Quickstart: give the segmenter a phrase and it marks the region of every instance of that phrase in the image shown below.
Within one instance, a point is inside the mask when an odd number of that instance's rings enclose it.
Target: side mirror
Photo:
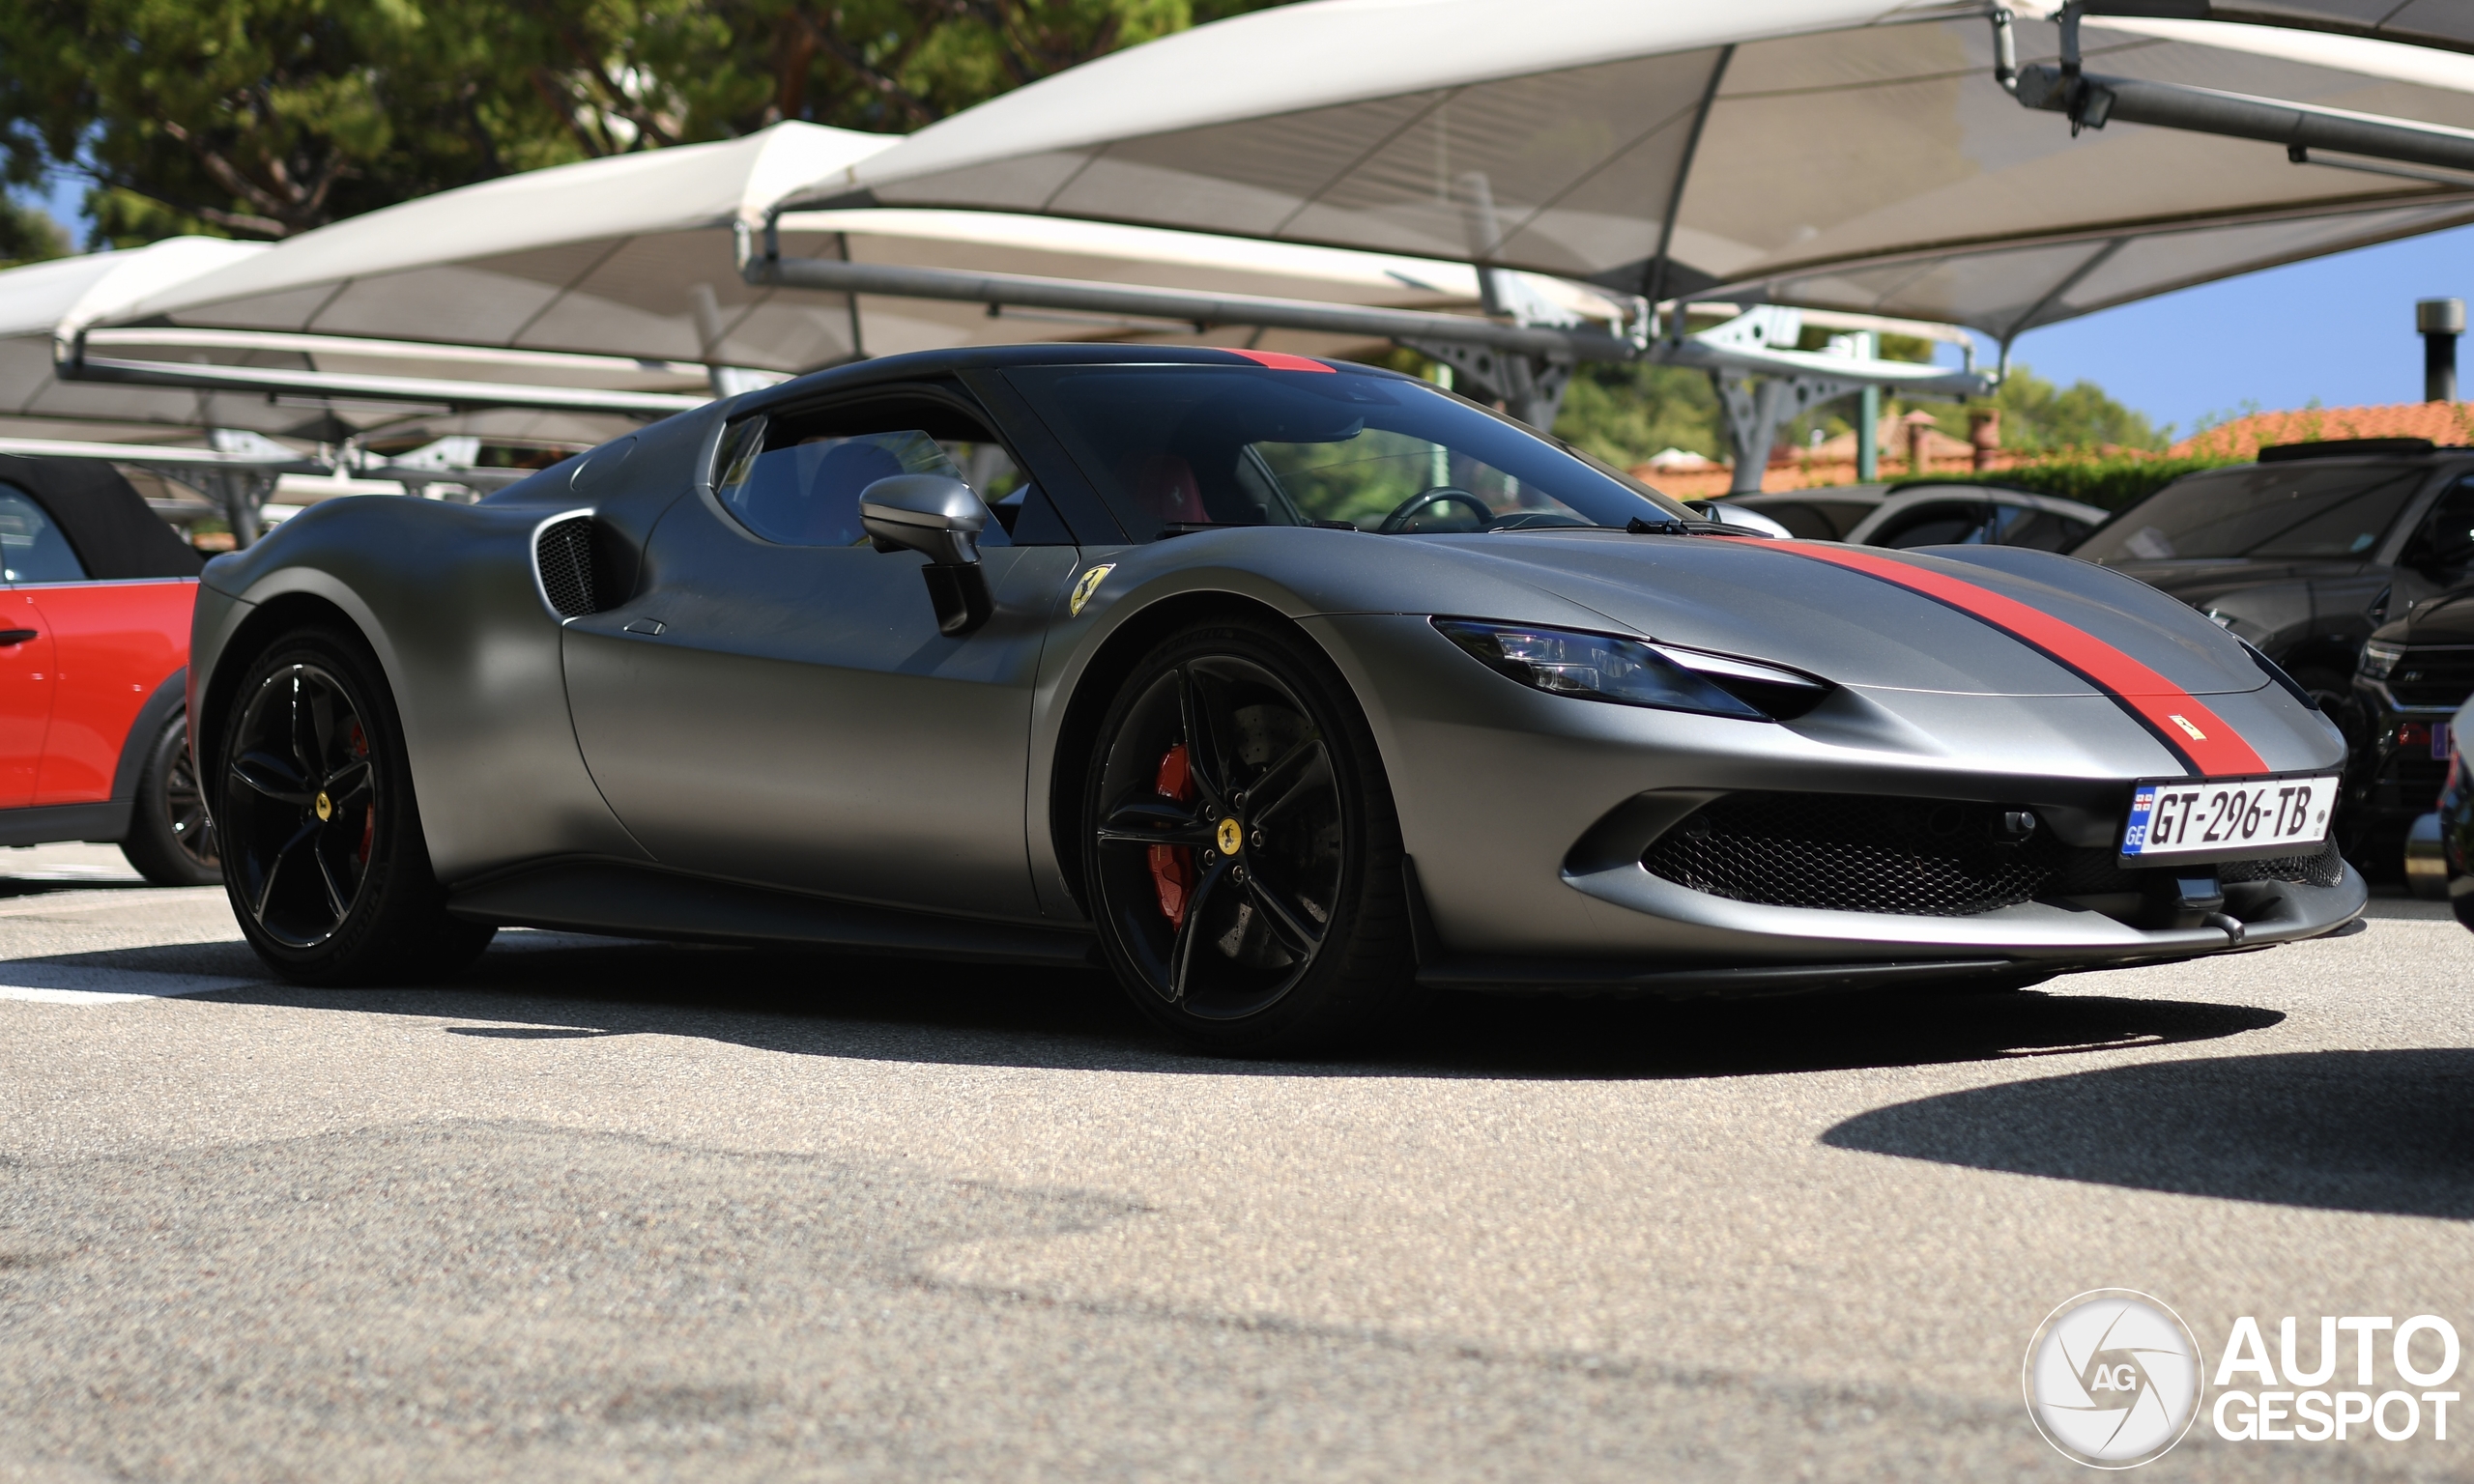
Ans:
[[[984,624],[992,614],[992,600],[978,559],[977,537],[989,519],[988,507],[965,483],[937,474],[904,474],[877,480],[861,491],[859,509],[862,525],[877,552],[916,551],[930,557],[923,574],[942,633],[957,638]]]

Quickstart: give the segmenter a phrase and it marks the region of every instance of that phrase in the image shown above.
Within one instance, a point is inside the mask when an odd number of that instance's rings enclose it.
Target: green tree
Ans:
[[[904,132],[1043,75],[1263,0],[536,0],[511,7],[503,0],[17,0],[0,7],[0,174],[21,185],[63,165],[86,175],[98,238],[128,244],[186,230],[273,239],[446,187],[567,160],[734,136],[787,119]]]
[[[2145,449],[2163,448],[2167,437],[2143,414],[2122,405],[2092,382],[2082,380],[2059,389],[2023,365],[2015,365],[1989,402],[2001,413],[2000,434],[2003,447],[2035,453],[2095,449],[2107,445]],[[1965,436],[1965,413],[1943,418],[1959,436]]]
[[[68,235],[47,213],[8,196],[0,196],[0,269],[65,256],[72,250]]]
[[[1718,458],[1727,451],[1720,424],[1716,395],[1707,374],[1679,366],[1590,364],[1577,369],[1568,388],[1553,430],[1561,437],[1619,469],[1628,469],[1670,447]]]

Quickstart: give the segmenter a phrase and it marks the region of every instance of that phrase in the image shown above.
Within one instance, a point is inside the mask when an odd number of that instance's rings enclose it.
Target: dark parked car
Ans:
[[[2345,844],[2356,859],[2392,870],[2411,821],[2431,809],[2448,773],[2454,715],[2474,692],[2474,589],[2421,603],[2408,614],[2378,628],[2365,646],[2353,682],[2352,749],[2346,786]]]
[[[2434,813],[2420,820],[2409,867],[2418,895],[2445,897],[2460,922],[2474,929],[2474,780],[2468,777],[2460,741],[2462,723],[2473,718],[2460,717],[2445,727],[2444,785]]]
[[[2189,603],[2278,663],[2332,715],[2342,714],[2362,644],[2382,621],[2464,582],[2474,551],[2474,447],[2437,447],[2420,439],[2329,441],[2264,448],[2255,464],[2206,471],[2175,480],[2108,523],[2070,553],[2135,576]]]
[[[1999,486],[1931,481],[1908,485],[1859,485],[1728,498],[1712,503],[1768,516],[1796,537],[1900,549],[1943,545],[1999,545],[2059,552],[2072,547],[2105,520],[2104,511],[2073,500]]]

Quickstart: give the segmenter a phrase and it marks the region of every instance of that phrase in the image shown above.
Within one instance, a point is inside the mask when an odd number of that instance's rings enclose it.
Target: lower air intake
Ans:
[[[2331,842],[2311,854],[2222,864],[2219,868],[2220,880],[2225,884],[2272,880],[2322,888],[2336,887],[2343,881],[2345,866],[2337,845]]]
[[[542,589],[552,609],[562,618],[572,618],[598,612],[593,556],[593,519],[589,516],[575,516],[545,527],[536,539],[535,559]]]
[[[2041,826],[2023,842],[2005,841],[2005,818],[2023,807],[1902,798],[1746,792],[1713,801],[1676,825],[1646,849],[1641,863],[1652,873],[1699,892],[1759,904],[1909,915],[1965,917],[2037,899],[2139,892],[2152,871],[2124,870],[2111,848],[2068,848]],[[2271,881],[2323,888],[2341,884],[2345,865],[2333,842],[2306,854],[2220,864],[2215,869],[2225,885]]]
[[[1707,894],[1761,904],[1908,915],[1965,916],[2028,901],[2054,872],[2059,848],[2041,829],[2022,843],[2003,839],[2004,816],[2019,807],[1880,797],[1748,792],[1714,800],[1671,829],[1646,851],[1642,865],[1655,875]]]

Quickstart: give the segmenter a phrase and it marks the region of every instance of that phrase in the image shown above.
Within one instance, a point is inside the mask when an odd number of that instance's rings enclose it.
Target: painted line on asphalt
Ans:
[[[0,1000],[67,1006],[91,1007],[202,994],[250,985],[259,982],[248,979],[43,963],[39,961],[0,962]]]

